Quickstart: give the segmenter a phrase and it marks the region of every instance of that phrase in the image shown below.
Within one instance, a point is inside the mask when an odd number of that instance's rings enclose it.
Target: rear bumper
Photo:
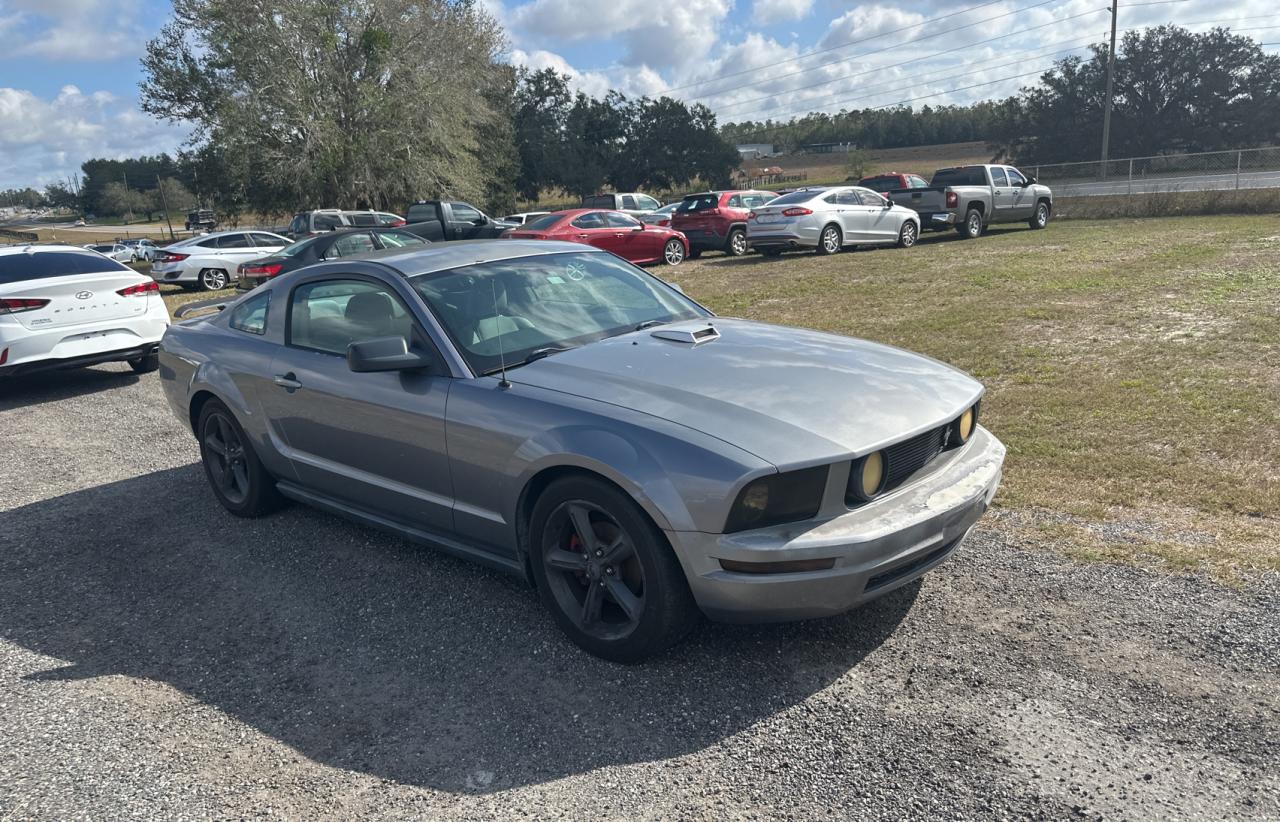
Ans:
[[[7,351],[0,373],[8,376],[46,370],[86,366],[99,363],[134,359],[154,352],[169,325],[168,313],[161,298],[148,296],[149,305],[146,313],[124,320],[107,320],[96,323],[53,328],[0,330],[0,350]]]
[[[825,522],[792,524],[731,534],[708,534],[697,532],[666,532],[681,562],[700,608],[712,619],[736,622],[784,621],[834,615],[856,607],[904,585],[928,572],[952,555],[988,507],[1000,483],[1005,447],[981,426],[970,441],[927,476],[869,504]],[[823,571],[761,574],[730,572],[720,567],[720,558],[755,563],[832,558],[834,567]]]
[[[690,250],[717,250],[722,249],[726,246],[728,239],[728,228],[724,229],[723,234],[719,228],[692,228],[688,229],[671,226],[674,230],[679,231],[685,235]]]
[[[951,212],[918,212],[922,229],[942,229],[954,226],[957,221],[957,217],[955,213]]]
[[[159,342],[152,342],[130,348],[114,350],[57,359],[33,360],[13,365],[0,366],[0,378],[26,375],[39,372],[90,366],[108,362],[119,362],[141,358],[158,353]]]
[[[177,266],[171,269],[158,269],[153,266],[150,275],[157,283],[171,283],[194,282],[198,280],[198,270],[189,268],[185,266]]]

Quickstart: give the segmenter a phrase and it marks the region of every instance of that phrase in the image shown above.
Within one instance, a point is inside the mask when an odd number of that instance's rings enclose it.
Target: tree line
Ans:
[[[1196,34],[1173,24],[1128,33],[1117,43],[1110,156],[1119,157],[1243,148],[1274,144],[1280,140],[1280,56],[1265,53],[1254,39],[1219,28]],[[1108,45],[1096,44],[1087,58],[1066,57],[1039,78],[1039,83],[1005,99],[958,106],[891,107],[806,115],[783,122],[752,121],[727,124],[722,132],[736,143],[771,142],[786,150],[816,143],[849,142],[863,148],[888,148],[979,140],[1023,164],[1092,160],[1100,156]]]

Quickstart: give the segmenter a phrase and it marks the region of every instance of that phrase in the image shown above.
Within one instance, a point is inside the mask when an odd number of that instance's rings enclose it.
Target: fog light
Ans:
[[[951,446],[953,447],[965,444],[971,436],[976,425],[978,404],[964,411],[952,426],[951,435]]]
[[[885,463],[883,452],[876,452],[863,459],[861,468],[860,485],[863,496],[868,499],[874,497],[883,487],[885,475],[884,467]]]

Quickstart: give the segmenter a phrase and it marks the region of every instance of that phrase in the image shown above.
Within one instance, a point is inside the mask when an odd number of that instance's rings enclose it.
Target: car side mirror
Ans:
[[[633,227],[632,231],[645,231],[645,224],[642,222]]]
[[[392,336],[371,339],[352,343],[348,346],[347,355],[349,370],[358,373],[396,371],[429,368],[432,364],[432,358],[426,354],[409,350],[408,343],[404,337]]]
[[[887,209],[891,208],[893,204],[891,200],[887,197],[885,197],[882,204],[882,209]]]
[[[1035,176],[1030,176],[1025,179],[1024,183],[1024,187],[1036,184],[1038,181]]]
[[[489,218],[483,215],[482,215],[474,220],[473,221],[473,225],[482,226],[489,222]]]

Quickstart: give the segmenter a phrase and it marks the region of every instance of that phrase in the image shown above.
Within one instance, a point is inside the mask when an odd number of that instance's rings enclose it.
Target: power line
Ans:
[[[770,76],[760,80],[738,86],[737,88],[746,88],[806,73],[840,63],[871,56],[974,27],[1056,2],[1058,0],[1040,0],[1038,2],[1004,13],[961,26],[953,27],[871,51],[839,58],[784,74]],[[690,100],[701,100],[724,95],[728,90],[721,91],[684,98]],[[1099,11],[1092,10],[1043,25],[1051,25]],[[876,36],[883,37],[890,33]]]
[[[897,63],[872,67],[860,72],[822,81],[805,86],[789,89],[786,93],[794,93],[859,77],[868,74],[937,58],[942,55],[956,52],[1063,23],[1081,17],[1098,13],[1103,10],[1095,9],[1046,23],[1018,30],[982,40],[958,46]],[[727,109],[771,99],[777,95],[771,94],[717,107],[717,113]],[[780,75],[760,82],[770,82],[790,75]],[[870,52],[856,57],[868,56],[879,52]],[[917,41],[908,41],[908,44]]]
[[[678,91],[758,71],[764,69],[802,60],[815,55],[866,42],[885,36],[906,31],[1003,2],[1005,0],[991,0],[985,3],[922,21],[868,37],[844,42],[819,49],[815,49],[799,55],[772,63],[747,69],[705,80],[668,88],[667,92]]]

